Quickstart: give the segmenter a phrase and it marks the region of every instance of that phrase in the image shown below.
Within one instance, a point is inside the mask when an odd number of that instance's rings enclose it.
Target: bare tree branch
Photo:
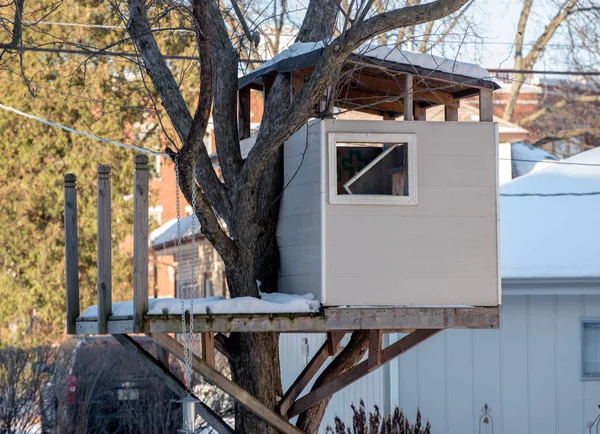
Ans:
[[[260,34],[255,31],[251,31],[247,23],[247,21],[238,4],[237,0],[231,0],[231,3],[238,19],[249,42],[253,44],[255,48],[259,46],[260,40]]]
[[[13,24],[11,41],[8,43],[4,43],[0,44],[0,49],[12,50],[16,50],[18,48],[22,38],[22,15],[24,3],[24,0],[14,0],[15,8],[15,12]]]

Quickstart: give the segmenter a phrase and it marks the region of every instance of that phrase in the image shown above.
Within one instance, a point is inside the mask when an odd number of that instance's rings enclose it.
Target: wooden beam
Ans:
[[[481,89],[479,92],[479,112],[480,122],[493,122],[493,91],[485,89]]]
[[[387,95],[380,94],[353,88],[343,88],[338,94],[334,102],[336,106],[352,108],[360,107],[362,110],[367,109],[376,109],[380,111],[402,113],[404,112],[403,104],[403,100],[401,96]]]
[[[410,74],[406,74],[404,80],[404,121],[413,121],[413,100],[414,102],[413,93],[413,76]]]
[[[378,330],[370,330],[369,335],[368,363],[368,370],[371,371],[379,367],[382,363],[382,330]]]
[[[423,307],[340,308],[334,307],[325,307],[322,313],[294,314],[201,314],[194,314],[194,332],[210,331],[217,333],[248,332],[319,332],[379,329],[386,331],[393,331],[402,329],[447,328],[487,329],[499,327],[499,307],[467,307],[461,308]],[[177,333],[181,331],[181,318],[177,315],[153,315],[145,318],[145,327],[148,332]]]
[[[238,94],[238,122],[239,136],[240,140],[242,140],[251,137],[251,91],[250,87],[247,87],[239,89]]]
[[[337,352],[339,350],[340,344],[341,341],[345,334],[346,333],[334,332],[328,332],[326,342],[328,346],[328,352],[330,356],[334,356]]]
[[[148,353],[139,343],[127,335],[112,335],[116,340],[128,350],[133,352],[140,363],[160,379],[174,392],[181,398],[187,397],[188,391],[184,384],[162,364]],[[233,430],[209,407],[200,401],[198,404],[200,416],[220,434],[232,434]]]
[[[401,97],[404,93],[405,85],[405,74],[399,74],[392,76],[374,76],[361,72],[360,75],[353,76],[350,87],[366,91],[374,92],[377,94]],[[420,79],[415,79],[413,75],[413,98],[414,102],[426,102],[433,106],[442,105],[459,105],[459,101],[451,94],[434,86],[420,85]],[[472,91],[476,93],[477,89]]]
[[[278,406],[279,413],[285,416],[287,412],[293,403],[302,392],[325,363],[329,357],[335,355],[339,349],[339,344],[345,333],[328,333],[328,337],[326,341],[318,350],[293,383],[285,393]]]
[[[418,104],[414,104],[414,120],[417,121],[426,121],[426,108],[422,107]]]
[[[354,382],[370,373],[369,364],[369,360],[365,360],[337,377],[317,388],[295,402],[287,412],[287,416],[291,418],[299,414]],[[387,347],[382,351],[381,360],[382,364],[386,363],[412,348],[440,331],[441,330],[418,330],[402,338],[402,339]]]
[[[110,178],[111,168],[107,165],[99,165],[97,169],[97,249],[98,289],[97,293],[98,301],[98,334],[107,334],[107,319],[112,313],[112,275],[111,248],[112,244],[111,229],[111,183]]]
[[[148,262],[149,258],[148,253],[148,231],[149,227],[148,216],[148,190],[149,186],[148,157],[143,154],[137,154],[134,159],[135,164],[134,183],[134,251],[133,312],[133,328],[136,333],[141,333],[143,330],[143,320],[144,316],[148,311]]]
[[[304,75],[296,71],[295,71],[291,73],[291,84],[290,82],[291,87],[292,99],[296,97],[304,86]]]
[[[73,173],[64,175],[64,214],[65,248],[66,295],[66,328],[67,334],[76,334],[76,320],[80,313],[79,298],[78,259],[78,240],[77,207],[76,176]]]
[[[212,367],[193,354],[192,357],[192,367],[197,373],[235,399],[242,405],[276,429],[285,434],[302,434],[302,432],[274,411],[255,398],[242,388],[237,385]],[[157,334],[153,333],[149,335],[155,342],[166,349],[181,360],[184,360],[184,349],[182,345],[172,338],[165,334]]]
[[[214,334],[210,332],[205,332],[201,334],[201,352],[202,360],[210,366],[214,368],[215,366],[215,343]]]
[[[446,104],[445,109],[445,121],[458,121],[458,107],[452,106],[447,106]]]

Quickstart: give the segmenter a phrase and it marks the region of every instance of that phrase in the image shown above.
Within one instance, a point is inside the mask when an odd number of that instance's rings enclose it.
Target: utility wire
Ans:
[[[27,118],[38,121],[47,125],[54,127],[95,140],[114,145],[123,148],[135,150],[143,153],[165,157],[169,157],[167,154],[151,150],[134,145],[125,144],[104,138],[88,133],[84,132],[59,124],[50,121],[18,110],[11,107],[0,104],[0,109],[6,110]]]
[[[500,197],[551,197],[574,196],[593,196],[600,195],[600,192],[594,191],[595,192],[576,193],[572,192],[562,193],[516,193],[512,194],[508,193],[500,193]]]
[[[517,161],[522,162],[543,163],[547,163],[564,165],[581,166],[585,166],[600,167],[600,164],[588,163],[578,163],[570,162],[562,160],[537,160],[525,159],[509,158],[505,158],[501,157],[500,160]]]

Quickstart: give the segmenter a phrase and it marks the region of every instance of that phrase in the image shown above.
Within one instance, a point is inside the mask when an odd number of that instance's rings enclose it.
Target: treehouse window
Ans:
[[[329,187],[331,203],[352,204],[416,204],[416,138],[414,134],[369,134],[331,133],[329,139]]]

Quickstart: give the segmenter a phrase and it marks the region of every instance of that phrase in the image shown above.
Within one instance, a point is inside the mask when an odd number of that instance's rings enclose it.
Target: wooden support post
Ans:
[[[73,173],[64,175],[64,214],[65,248],[66,291],[66,326],[67,334],[76,334],[76,320],[80,313],[79,298],[78,259],[78,239],[76,177]]]
[[[251,137],[251,91],[250,87],[247,87],[239,89],[238,94],[238,119],[239,139],[242,140]]]
[[[277,430],[285,434],[303,434],[300,430],[291,424],[281,416],[244,390],[226,377],[193,354],[192,357],[192,367],[197,373],[229,395]],[[182,361],[184,360],[184,349],[181,344],[166,334],[157,334],[153,333],[149,335],[155,342],[166,349]]]
[[[137,360],[150,371],[159,378],[173,391],[182,398],[188,395],[188,390],[182,382],[164,366],[139,345],[140,344],[126,334],[112,335],[118,342],[130,351],[134,352]],[[233,430],[209,407],[200,401],[198,407],[200,416],[220,434],[232,434]]]
[[[458,106],[450,106],[446,105],[445,108],[445,121],[458,121]]]
[[[481,89],[479,93],[479,112],[480,122],[493,122],[493,94],[492,90],[486,89]]]
[[[291,75],[291,79],[290,83],[291,87],[292,100],[298,95],[304,85],[304,76],[301,74],[297,72],[292,72]]]
[[[374,329],[369,331],[369,338],[368,361],[368,367],[369,371],[374,370],[382,364],[382,330],[378,330]]]
[[[382,114],[383,120],[388,120],[395,121],[395,117],[393,116],[391,112],[384,111]]]
[[[215,343],[214,334],[210,332],[205,332],[201,334],[201,344],[202,360],[210,366],[214,368],[215,366]]]
[[[278,405],[279,413],[285,416],[291,406],[328,359],[331,356],[335,355],[339,347],[339,344],[345,333],[334,332],[330,332],[326,341],[318,350],[293,383],[286,392]]]
[[[107,319],[112,313],[112,263],[111,246],[112,242],[111,231],[111,195],[110,166],[106,165],[99,165],[97,169],[97,248],[98,290],[98,334],[107,334]]]
[[[414,120],[417,121],[426,121],[426,109],[415,103],[414,108]]]
[[[295,401],[287,413],[287,417],[291,418],[301,413],[354,382],[370,373],[369,364],[369,360],[365,360],[347,371],[312,391],[303,397]],[[381,364],[386,363],[412,348],[440,331],[439,329],[420,329],[406,336],[383,350],[381,356]]]
[[[404,121],[413,121],[413,100],[414,102],[413,93],[413,76],[410,74],[406,74],[404,82]]]
[[[142,153],[135,156],[134,193],[134,251],[133,304],[134,309],[133,316],[133,331],[139,333],[143,331],[143,319],[148,310],[148,262],[149,258],[148,253],[148,190],[149,184],[148,157]]]
[[[327,338],[326,342],[328,346],[328,350],[329,356],[334,356],[337,352],[339,348],[341,339],[344,337],[345,333],[343,332],[328,332],[327,334]]]

